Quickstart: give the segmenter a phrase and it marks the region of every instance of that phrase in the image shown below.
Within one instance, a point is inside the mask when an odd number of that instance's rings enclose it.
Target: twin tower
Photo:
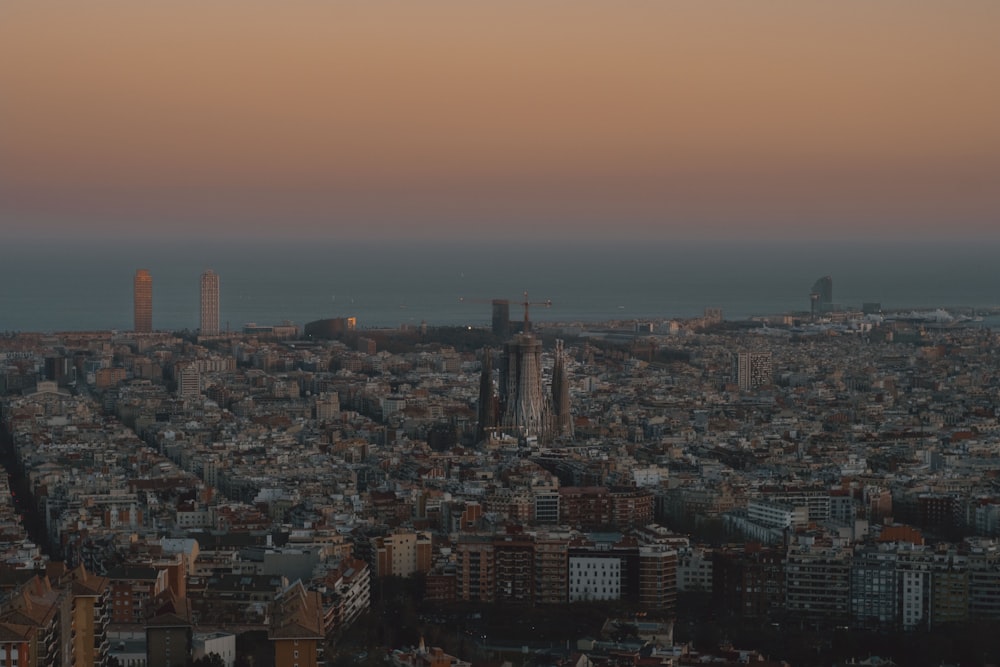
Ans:
[[[219,276],[210,269],[201,274],[200,305],[200,335],[218,335],[220,331],[220,287]],[[134,278],[134,332],[139,333],[149,333],[153,332],[152,315],[153,311],[152,302],[152,278],[150,272],[145,269],[138,269]]]

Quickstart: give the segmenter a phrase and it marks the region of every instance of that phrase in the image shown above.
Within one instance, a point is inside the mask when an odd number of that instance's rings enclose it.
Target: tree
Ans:
[[[191,667],[225,667],[225,662],[219,654],[211,652],[204,656],[191,662]]]

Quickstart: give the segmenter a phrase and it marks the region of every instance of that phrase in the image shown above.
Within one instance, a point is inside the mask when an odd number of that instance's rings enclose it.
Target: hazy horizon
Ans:
[[[132,281],[136,269],[149,269],[153,282],[153,328],[169,330],[198,327],[200,274],[211,267],[219,277],[221,319],[236,328],[249,321],[271,324],[287,319],[300,323],[328,317],[357,316],[360,327],[412,325],[487,325],[491,298],[510,298],[513,318],[521,317],[516,304],[527,290],[532,301],[552,299],[552,307],[533,310],[533,320],[545,321],[658,320],[698,316],[707,307],[721,307],[727,319],[808,310],[810,290],[817,277],[832,275],[835,302],[854,307],[873,300],[887,308],[1000,307],[1000,276],[994,267],[1000,243],[942,243],[688,242],[534,243],[326,241],[283,241],[201,242],[177,240],[165,243],[112,240],[70,243],[55,240],[9,243],[7,259],[0,266],[0,331],[31,330],[132,329]]]

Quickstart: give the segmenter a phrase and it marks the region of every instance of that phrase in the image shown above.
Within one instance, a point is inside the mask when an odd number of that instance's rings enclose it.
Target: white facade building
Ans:
[[[621,561],[617,558],[585,557],[569,557],[569,601],[618,600],[621,596]]]

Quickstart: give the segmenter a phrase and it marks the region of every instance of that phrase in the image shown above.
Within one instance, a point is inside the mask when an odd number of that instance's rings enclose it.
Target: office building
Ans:
[[[208,336],[220,334],[220,284],[218,275],[210,269],[204,272],[201,276],[200,303],[200,334]]]
[[[152,333],[152,279],[148,270],[141,269],[136,271],[134,279],[134,332],[139,333]]]
[[[494,335],[503,337],[509,334],[510,328],[509,300],[503,299],[494,299],[492,302],[492,330]]]

